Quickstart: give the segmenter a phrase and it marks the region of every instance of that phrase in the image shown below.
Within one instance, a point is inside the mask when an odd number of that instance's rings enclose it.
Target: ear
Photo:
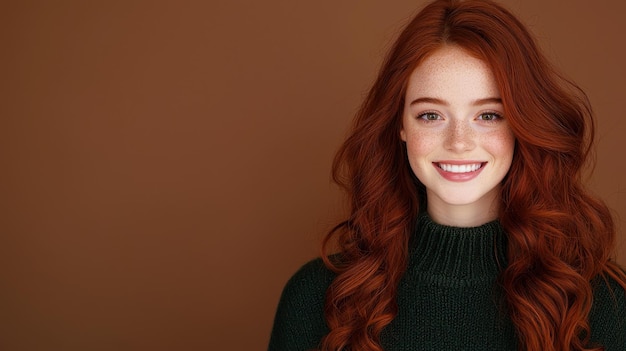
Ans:
[[[406,133],[403,127],[400,131],[400,136],[402,141],[406,142]]]

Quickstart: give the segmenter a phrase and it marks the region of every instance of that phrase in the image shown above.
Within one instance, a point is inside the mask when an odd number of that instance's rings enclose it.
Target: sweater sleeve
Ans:
[[[595,285],[593,306],[589,316],[589,320],[591,328],[591,341],[593,345],[600,345],[604,346],[606,351],[619,351],[626,350],[626,292],[615,280],[609,279],[607,281],[601,280]]]
[[[303,351],[317,349],[322,338],[328,331],[324,317],[324,309],[325,293],[333,278],[333,273],[326,268],[320,258],[306,264],[295,273],[287,283],[282,293],[276,313],[268,349],[270,351]]]

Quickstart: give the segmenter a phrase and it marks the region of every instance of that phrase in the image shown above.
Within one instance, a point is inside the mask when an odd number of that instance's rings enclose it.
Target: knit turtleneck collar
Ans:
[[[411,245],[411,254],[407,273],[412,273],[447,284],[462,281],[467,282],[493,280],[505,265],[506,236],[499,222],[494,221],[475,227],[462,228],[442,225],[434,222],[427,213],[421,213],[418,217]]]

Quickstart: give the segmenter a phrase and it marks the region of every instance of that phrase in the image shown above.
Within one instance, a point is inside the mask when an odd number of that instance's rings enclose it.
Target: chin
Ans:
[[[481,193],[465,193],[457,191],[453,191],[445,193],[434,195],[441,200],[443,204],[451,206],[477,206],[483,208],[486,206],[490,208],[492,204],[497,195],[491,192]]]

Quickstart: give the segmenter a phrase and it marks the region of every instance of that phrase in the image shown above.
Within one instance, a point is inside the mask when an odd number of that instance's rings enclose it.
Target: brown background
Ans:
[[[65,1],[5,2],[0,13],[0,164],[0,350],[265,350],[275,309],[283,284],[300,265],[316,255],[319,238],[340,216],[339,194],[329,180],[330,161],[392,38],[422,2],[418,1],[201,1]],[[622,217],[626,216],[625,116],[626,68],[624,5],[613,2],[568,1],[512,0],[504,2],[528,24],[556,64],[587,91],[599,117],[598,162],[591,186]],[[622,237],[620,263],[626,263],[626,242]]]

